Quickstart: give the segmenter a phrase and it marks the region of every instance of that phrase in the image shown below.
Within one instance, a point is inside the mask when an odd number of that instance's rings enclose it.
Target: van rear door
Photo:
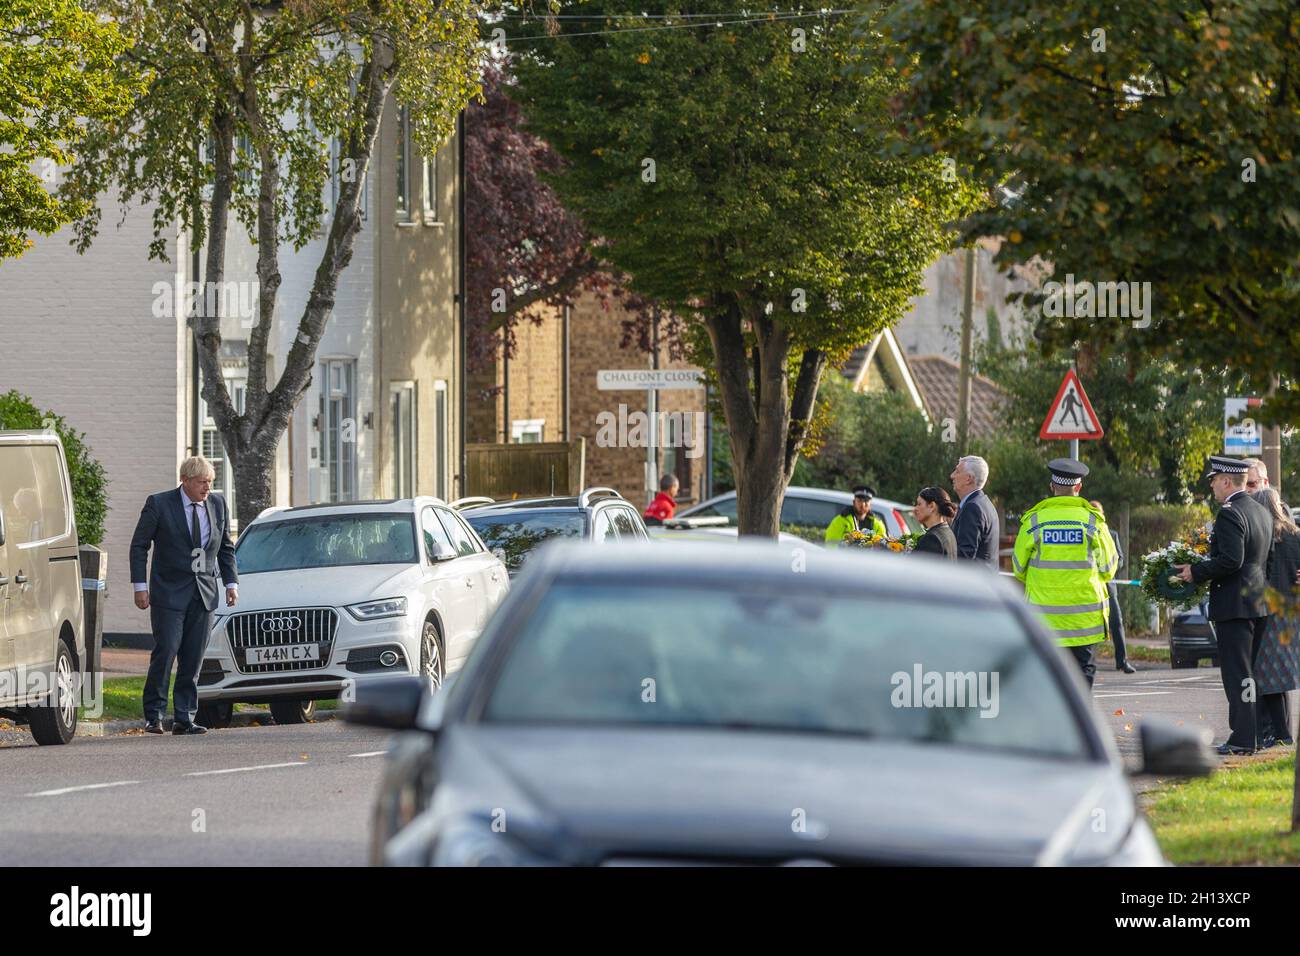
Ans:
[[[7,556],[9,582],[5,587],[5,634],[12,643],[16,666],[31,671],[51,663],[54,652],[54,637],[49,608],[50,589],[47,535],[43,522],[43,511],[34,455],[37,445],[5,442],[0,447],[0,498],[5,510],[6,541],[4,546]]]

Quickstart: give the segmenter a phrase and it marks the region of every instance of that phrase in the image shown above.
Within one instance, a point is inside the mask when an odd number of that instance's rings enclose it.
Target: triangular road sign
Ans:
[[[1100,439],[1104,433],[1098,418],[1075,371],[1072,367],[1067,371],[1048,413],[1040,429],[1040,438],[1056,440],[1065,439]]]

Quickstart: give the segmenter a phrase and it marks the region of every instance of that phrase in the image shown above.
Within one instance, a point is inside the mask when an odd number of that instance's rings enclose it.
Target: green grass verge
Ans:
[[[104,682],[103,691],[104,700],[103,713],[93,719],[85,717],[84,707],[79,710],[79,719],[99,721],[143,719],[143,691],[146,678],[141,676],[107,678]],[[266,705],[238,704],[235,709],[241,713],[267,710]],[[337,701],[317,701],[317,710],[337,708]],[[175,677],[169,682],[168,697],[170,702]]]
[[[1168,646],[1151,647],[1146,645],[1128,644],[1126,648],[1128,659],[1133,661],[1160,662],[1168,663],[1170,659],[1170,654]],[[1114,647],[1109,641],[1098,646],[1097,657],[1114,660]]]
[[[1165,854],[1173,863],[1188,865],[1275,865],[1300,863],[1300,832],[1289,832],[1295,767],[1295,754],[1275,757],[1257,757],[1204,778],[1169,784],[1152,793],[1147,815]]]

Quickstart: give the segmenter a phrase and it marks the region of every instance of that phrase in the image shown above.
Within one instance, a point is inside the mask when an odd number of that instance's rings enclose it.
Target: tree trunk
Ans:
[[[278,436],[274,436],[275,441],[268,441],[264,434],[254,446],[231,456],[234,475],[236,512],[241,532],[264,510],[272,505],[274,501],[272,483]]]
[[[775,538],[779,532],[783,499],[807,431],[826,357],[819,349],[803,350],[793,396],[790,389],[789,366],[793,345],[781,321],[754,309],[748,320],[754,331],[754,346],[748,346],[742,327],[742,309],[735,301],[706,321],[717,364],[720,394],[731,446],[737,494],[737,519],[739,534]]]
[[[266,143],[264,118],[256,95],[246,95],[233,105],[249,124],[260,159],[257,235],[258,319],[249,337],[245,411],[240,415],[234,408],[222,377],[219,358],[221,340],[219,316],[204,316],[198,321],[203,393],[221,435],[234,472],[236,511],[242,529],[273,503],[272,483],[276,452],[298,402],[310,386],[317,350],[334,303],[339,276],[351,260],[356,235],[361,231],[360,199],[386,101],[396,77],[393,46],[378,35],[362,68],[353,107],[362,119],[358,132],[344,141],[345,158],[352,161],[358,175],[340,183],[339,197],[308,298],[277,383],[268,389],[268,346],[271,340],[280,283],[277,203],[280,183],[279,158]],[[230,158],[234,130],[230,111],[219,110],[213,122],[217,147],[214,194],[209,213],[207,283],[224,281],[224,248],[234,176]]]

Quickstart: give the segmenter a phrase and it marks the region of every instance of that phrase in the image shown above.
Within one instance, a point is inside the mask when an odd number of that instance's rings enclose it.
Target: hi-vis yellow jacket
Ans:
[[[1107,583],[1114,576],[1118,563],[1115,546],[1101,513],[1079,496],[1053,496],[1039,502],[1023,516],[1013,554],[1014,575],[1025,584],[1028,603],[1054,633],[1060,646],[1088,645],[1105,640],[1109,605]]]

